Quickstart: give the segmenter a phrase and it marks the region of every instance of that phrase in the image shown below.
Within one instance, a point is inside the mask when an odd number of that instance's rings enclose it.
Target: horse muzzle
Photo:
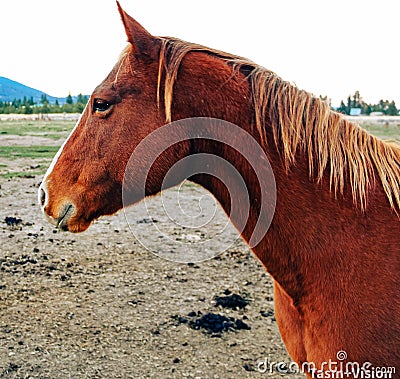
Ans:
[[[48,222],[55,226],[59,229],[65,231],[69,231],[70,229],[69,225],[71,220],[76,214],[76,206],[72,202],[68,201],[63,201],[60,205],[56,206],[52,206],[49,197],[45,184],[42,184],[39,189],[38,194],[38,200],[43,213],[46,218]]]

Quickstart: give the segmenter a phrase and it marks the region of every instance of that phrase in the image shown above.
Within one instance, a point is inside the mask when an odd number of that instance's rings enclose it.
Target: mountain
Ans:
[[[47,98],[50,104],[54,104],[57,99],[59,101],[60,105],[65,103],[65,98],[58,98],[50,96],[43,92],[33,88],[24,85],[18,82],[0,76],[0,101],[6,101],[10,102],[16,99],[22,99],[25,97],[29,100],[32,96],[35,103],[40,103],[42,95],[46,95]]]

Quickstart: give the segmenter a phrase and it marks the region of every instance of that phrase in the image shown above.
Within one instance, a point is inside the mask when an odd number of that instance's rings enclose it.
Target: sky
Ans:
[[[154,35],[173,36],[246,57],[275,72],[283,78],[316,95],[328,96],[335,106],[358,89],[366,102],[374,103],[382,99],[395,100],[400,107],[400,0],[246,0],[201,0],[193,1],[171,0],[120,0],[124,9]],[[63,97],[80,93],[89,94],[106,76],[116,62],[120,53],[126,45],[126,37],[114,0],[8,0],[2,2],[0,10],[0,76],[4,76],[45,92],[53,96]]]

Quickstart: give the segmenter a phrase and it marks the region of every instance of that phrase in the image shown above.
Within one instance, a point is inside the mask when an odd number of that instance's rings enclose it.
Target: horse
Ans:
[[[304,368],[308,377],[328,377],[328,368],[361,367],[372,378],[380,367],[400,370],[400,299],[398,285],[400,278],[400,146],[380,140],[336,112],[325,102],[248,59],[175,38],[154,36],[124,11],[118,3],[118,7],[129,43],[112,71],[94,91],[79,121],[55,157],[43,179],[38,195],[41,208],[48,221],[65,231],[82,232],[98,217],[113,214],[125,206],[160,192],[169,169],[185,158],[205,154],[226,160],[238,171],[246,186],[249,206],[246,221],[239,232],[274,280],[274,302],[276,318],[283,341],[292,359]],[[145,171],[146,161],[154,158],[149,150],[164,142],[160,135],[137,154],[135,150],[145,138],[169,123],[180,122],[174,129],[180,133],[186,120],[193,118],[216,119],[236,125],[254,139],[268,159],[273,171],[275,187],[264,177],[259,177],[239,150],[211,139],[189,136],[171,144],[154,161],[149,170]],[[210,191],[229,216],[232,204],[242,204],[221,180],[206,173],[196,172],[187,178]],[[268,191],[276,191],[276,203],[268,231],[251,243],[263,205],[269,202]],[[145,188],[136,191],[136,177],[146,175]],[[167,187],[177,185],[183,178],[178,175],[167,182]],[[125,202],[122,198],[126,187],[134,194]],[[231,221],[236,225],[242,221],[241,215]],[[128,178],[125,172],[129,162],[131,168]],[[350,371],[346,377],[360,377]],[[212,121],[209,128],[219,129]],[[266,183],[267,194],[260,188]]]

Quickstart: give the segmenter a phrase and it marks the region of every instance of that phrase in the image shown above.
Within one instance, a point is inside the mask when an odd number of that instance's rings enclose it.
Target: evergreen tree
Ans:
[[[343,101],[341,101],[340,107],[336,110],[340,113],[344,114],[348,114],[348,110],[346,105],[345,105]]]
[[[41,95],[41,99],[40,103],[43,105],[45,105],[49,103],[49,102],[46,95],[44,94]]]
[[[87,104],[84,102],[84,98],[82,94],[80,94],[82,93],[78,94],[77,101],[78,104]]]
[[[361,97],[360,92],[357,90],[353,96],[352,104],[352,108],[363,108],[363,101]]]
[[[398,115],[398,110],[396,106],[394,101],[391,101],[388,106],[387,109],[386,114],[389,115],[393,116]]]
[[[66,99],[66,104],[72,105],[73,103],[73,99],[70,93],[69,94]]]
[[[365,110],[363,110],[363,113],[367,114],[365,115],[370,115],[370,114],[372,111],[372,106],[370,104],[366,104]]]
[[[33,110],[29,103],[29,101],[26,101],[24,109],[24,114],[32,114],[33,112]]]
[[[348,96],[347,101],[347,105],[346,114],[350,115],[348,114],[350,114],[350,111],[352,107],[352,100],[350,96]]]

